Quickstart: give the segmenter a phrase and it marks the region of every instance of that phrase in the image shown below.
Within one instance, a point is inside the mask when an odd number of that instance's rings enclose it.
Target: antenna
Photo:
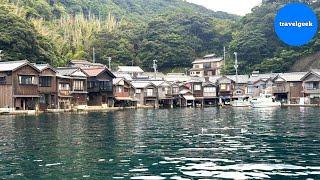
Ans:
[[[224,45],[223,52],[224,50],[224,55],[223,64],[225,67],[226,59],[226,47]]]
[[[157,66],[156,62],[159,62],[157,60],[153,60],[153,67],[155,75],[155,79],[156,79],[157,73]]]

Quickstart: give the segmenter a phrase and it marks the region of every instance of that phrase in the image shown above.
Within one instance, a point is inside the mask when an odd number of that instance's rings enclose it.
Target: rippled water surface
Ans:
[[[223,108],[193,109],[158,109],[130,110],[100,113],[70,114],[47,114],[36,117],[32,116],[0,116],[0,178],[28,178],[33,179],[42,178],[55,179],[59,178],[70,179],[74,178],[103,179],[213,179],[225,178],[248,179],[320,179],[320,109],[310,108],[275,109],[241,109]]]

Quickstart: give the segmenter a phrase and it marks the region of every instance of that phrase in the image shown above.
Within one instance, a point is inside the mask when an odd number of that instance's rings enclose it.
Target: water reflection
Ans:
[[[270,109],[230,108],[219,108],[197,109],[188,108],[184,109],[163,109],[157,110],[145,109],[97,113],[73,114],[47,114],[36,117],[30,116],[0,116],[0,178],[16,178],[23,177],[32,179],[43,178],[55,179],[60,178],[80,178],[129,179],[186,179],[203,178],[210,179],[225,178],[248,179],[283,178],[293,177],[298,178],[320,178],[319,157],[318,150],[320,146],[318,130],[320,126],[319,118],[320,110],[312,108],[305,108],[302,113],[300,108]]]

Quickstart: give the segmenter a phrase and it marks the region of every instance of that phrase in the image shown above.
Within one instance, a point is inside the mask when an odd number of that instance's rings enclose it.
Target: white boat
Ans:
[[[250,102],[250,103],[253,108],[257,108],[272,107],[280,107],[281,105],[281,103],[276,101],[275,100],[272,96],[271,94],[260,94],[260,96],[256,98],[253,98]]]
[[[238,100],[234,100],[231,102],[231,106],[234,107],[249,107],[250,106],[250,102],[248,100],[241,98],[236,99]]]

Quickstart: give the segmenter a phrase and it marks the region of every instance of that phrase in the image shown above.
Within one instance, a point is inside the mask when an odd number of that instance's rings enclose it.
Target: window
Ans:
[[[88,89],[92,89],[96,87],[96,86],[94,81],[88,81],[87,85],[88,83]]]
[[[35,82],[35,78],[34,76],[22,75],[23,76],[19,76],[19,84],[23,85],[27,85],[38,84]]]
[[[242,91],[241,90],[237,90],[236,93],[237,95],[241,95],[242,93]]]
[[[200,72],[196,72],[196,74],[200,74]]]
[[[195,65],[194,68],[199,68],[199,65]]]
[[[211,63],[204,63],[203,67],[204,65],[204,68],[211,68]]]
[[[198,91],[201,90],[201,85],[194,85],[194,90]]]
[[[179,88],[178,87],[174,87],[173,90],[174,93],[178,93],[179,92]]]
[[[135,92],[136,94],[140,94],[141,93],[141,89],[136,89]]]
[[[59,86],[59,90],[70,90],[70,85],[67,83],[60,83]]]
[[[108,91],[112,91],[112,82],[108,81],[100,81],[100,89],[103,90]]]
[[[39,77],[39,83],[40,87],[51,87],[51,85],[52,77],[48,76],[42,76],[44,77]]]
[[[0,84],[6,84],[6,77],[0,77]]]
[[[204,90],[205,93],[209,93],[216,92],[216,91],[215,87],[205,87]]]
[[[123,87],[121,86],[117,86],[117,90],[116,91],[121,93],[122,91],[123,93]]]
[[[79,80],[75,80],[73,83],[73,90],[76,91],[83,91],[84,89],[84,81]]]
[[[153,89],[147,89],[147,96],[153,96]]]

